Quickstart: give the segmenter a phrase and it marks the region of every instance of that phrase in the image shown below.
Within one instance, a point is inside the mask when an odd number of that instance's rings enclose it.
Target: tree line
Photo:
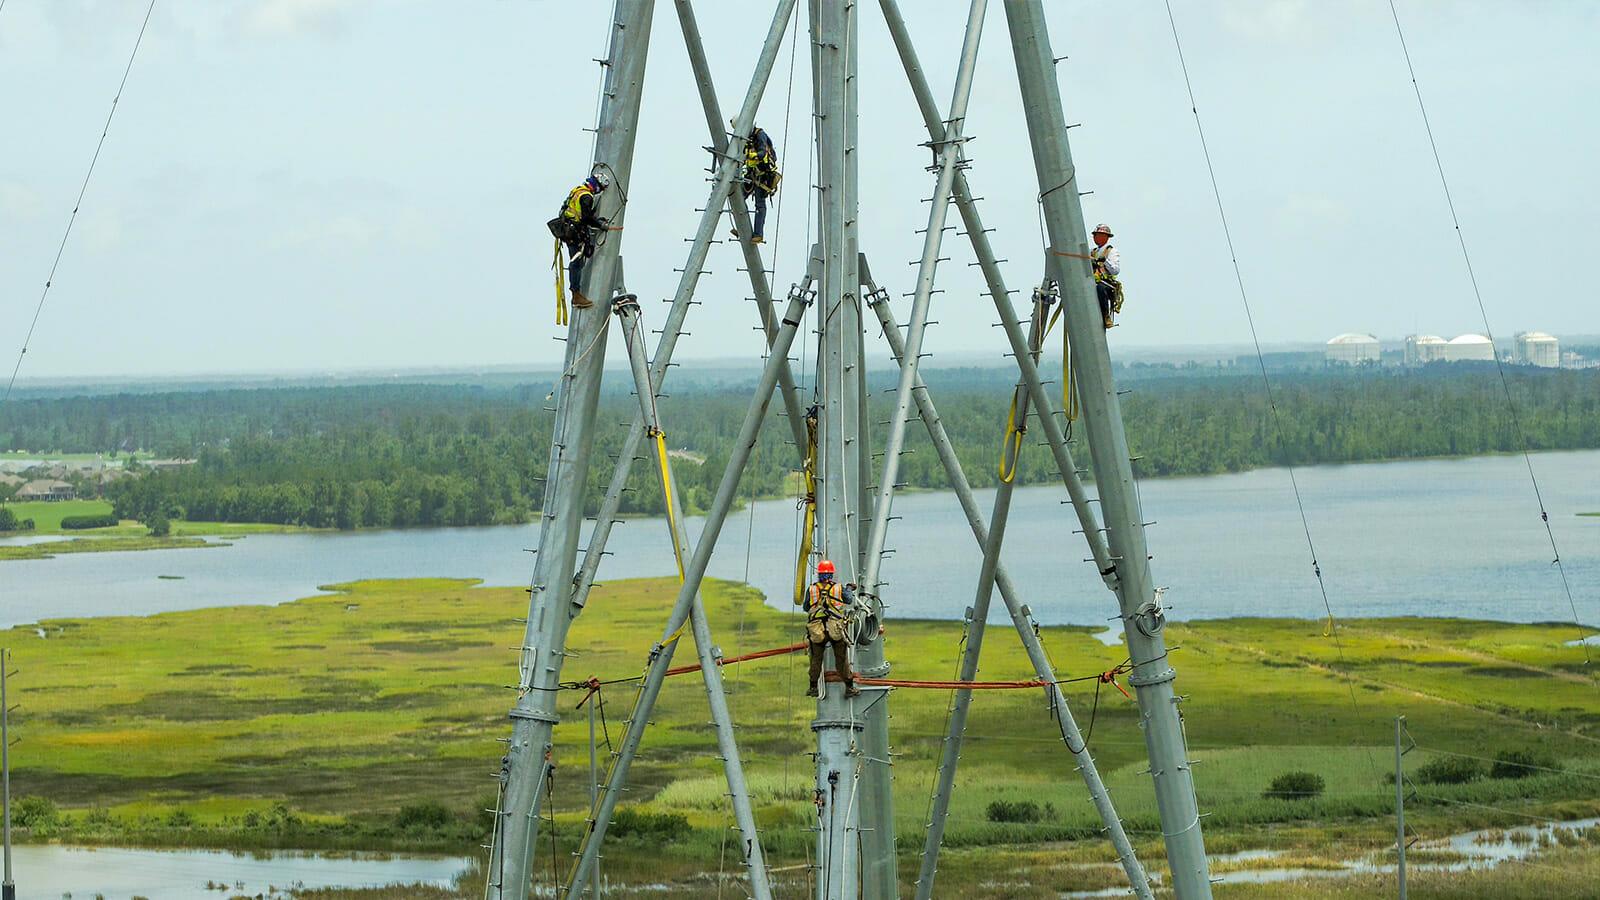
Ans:
[[[108,491],[118,516],[290,524],[336,528],[477,525],[531,521],[542,503],[552,421],[547,384],[504,387],[408,384],[182,392],[27,400],[0,409],[0,448],[37,452],[108,452],[135,447],[198,461],[193,465],[116,481]],[[1214,474],[1270,466],[1481,454],[1522,449],[1494,367],[1438,365],[1421,370],[1282,374],[1274,379],[1270,404],[1259,379],[1238,375],[1146,373],[1122,399],[1130,446],[1142,476]],[[660,399],[668,446],[706,459],[675,458],[675,475],[687,510],[702,510],[714,494],[749,400],[750,384],[721,384]],[[1521,430],[1534,450],[1600,448],[1600,370],[1563,371],[1514,369],[1508,374]],[[927,376],[945,426],[974,487],[993,486],[1013,379],[1003,370],[931,370]],[[780,403],[775,402],[740,490],[743,497],[774,497],[792,491],[798,456]],[[588,476],[589,510],[597,508],[638,403],[620,391],[602,398],[596,446]],[[899,476],[913,488],[945,488],[946,477],[919,422],[912,421]],[[621,506],[625,515],[662,513],[662,490],[649,455],[640,455]],[[1059,478],[1034,426],[1028,433],[1016,477],[1023,483],[1051,483]],[[872,444],[879,445],[894,402],[888,377],[873,380]]]

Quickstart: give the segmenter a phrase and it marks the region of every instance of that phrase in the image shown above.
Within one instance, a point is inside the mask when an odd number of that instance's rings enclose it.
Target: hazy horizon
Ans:
[[[539,2],[437,6],[364,0],[255,0],[227,6],[172,0],[157,7],[18,381],[422,369],[532,368],[559,364],[545,219],[587,167],[604,5]],[[1174,7],[1263,344],[1316,344],[1341,332],[1458,334],[1483,331],[1386,5],[1234,0]],[[1600,6],[1411,2],[1399,8],[1497,339],[1521,330],[1592,335],[1600,326],[1581,261],[1596,239],[1600,177],[1586,161],[1595,133]],[[1129,303],[1113,352],[1250,343],[1163,6],[1118,7],[1112,28],[1100,6],[1051,6],[1051,24],[1076,160],[1086,189],[1086,216],[1114,224],[1127,271]],[[29,140],[12,142],[0,189],[0,361],[13,362],[144,11],[143,5],[94,0],[61,5],[14,0],[0,14],[0,115]],[[706,191],[703,123],[670,4],[657,9],[626,234],[629,286],[644,298],[647,327],[658,325]],[[863,246],[892,296],[909,289],[931,184],[921,124],[876,8],[861,8]],[[986,27],[969,126],[972,180],[1012,287],[1024,292],[1040,275],[1035,189],[1002,9],[993,7]],[[791,80],[786,41],[759,115],[782,150],[788,181],[768,230],[778,292],[794,279],[805,246],[809,78],[803,51]],[[715,246],[677,358],[699,362],[760,353],[737,251]],[[928,349],[951,358],[1004,352],[963,237],[948,234]],[[766,16],[719,17],[702,1],[700,22],[725,112],[743,94]],[[941,0],[904,7],[940,102],[948,95],[966,4]]]

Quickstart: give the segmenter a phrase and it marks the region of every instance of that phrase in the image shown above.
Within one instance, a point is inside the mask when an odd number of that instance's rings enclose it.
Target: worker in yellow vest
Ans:
[[[571,190],[563,204],[559,215],[548,223],[550,230],[566,248],[569,260],[568,275],[573,294],[573,306],[578,309],[589,309],[593,304],[585,293],[581,278],[586,263],[595,253],[597,236],[609,227],[608,221],[598,215],[599,196],[610,184],[609,173],[603,169],[599,169],[582,183]]]
[[[746,196],[753,200],[755,210],[750,241],[755,244],[764,244],[764,227],[767,215],[768,199],[776,193],[782,176],[778,169],[778,161],[776,148],[770,136],[761,128],[755,126],[744,141],[744,163],[741,186]],[[736,127],[736,121],[730,119],[730,126]],[[739,237],[735,228],[732,236]]]
[[[1109,225],[1100,223],[1092,233],[1095,246],[1090,253],[1097,296],[1102,314],[1104,327],[1108,329],[1115,326],[1114,316],[1119,313],[1123,304],[1123,289],[1118,277],[1120,273],[1120,254],[1109,242],[1113,235]]]
[[[838,678],[844,684],[846,697],[859,696],[860,691],[855,684],[849,661],[846,629],[849,611],[854,602],[854,585],[839,585],[835,580],[835,565],[827,559],[818,562],[815,580],[803,594],[803,603],[807,616],[807,634],[810,663],[807,696],[816,697],[826,648],[832,646]]]

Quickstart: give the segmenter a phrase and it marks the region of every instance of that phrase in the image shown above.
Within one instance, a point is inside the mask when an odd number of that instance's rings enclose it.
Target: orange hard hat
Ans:
[[[816,570],[819,575],[824,574],[830,575],[835,574],[835,564],[830,560],[824,559],[819,562]]]

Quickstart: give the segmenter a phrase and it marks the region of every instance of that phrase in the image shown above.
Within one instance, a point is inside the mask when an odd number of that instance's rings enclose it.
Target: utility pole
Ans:
[[[1116,387],[1092,279],[1078,184],[1067,138],[1067,129],[1042,0],[1007,0],[1005,6],[1050,244],[1047,262],[1061,291],[1078,390],[1112,562],[1107,576],[1117,593],[1133,670],[1128,681],[1135,687],[1173,885],[1177,900],[1208,900],[1212,895],[1199,812],[1174,683],[1176,677],[1164,639],[1165,613],[1156,594]]]
[[[586,294],[595,301],[592,309],[576,310],[568,332],[548,469],[541,530],[524,636],[517,699],[511,713],[513,732],[501,769],[503,792],[497,843],[491,853],[487,900],[526,900],[540,804],[549,785],[553,726],[558,722],[557,695],[571,621],[582,607],[573,603],[575,572],[609,321],[609,301],[621,274],[621,231],[609,231],[586,266]],[[605,69],[606,76],[596,136],[594,166],[610,176],[612,187],[600,195],[600,212],[618,229],[624,220],[655,0],[616,0]]]
[[[1406,857],[1406,838],[1404,818],[1404,778],[1402,758],[1405,752],[1403,748],[1404,716],[1397,716],[1395,722],[1395,771],[1394,775],[1395,787],[1397,850],[1397,879],[1399,900],[1407,900]]]
[[[856,8],[854,3],[810,0],[815,79],[821,273],[818,306],[817,546],[822,557],[835,561],[840,582],[859,584],[864,540],[862,521],[866,464],[862,423],[860,285],[854,184],[857,159],[851,133]],[[859,698],[845,697],[845,686],[825,684],[812,727],[817,736],[816,781],[818,820],[815,886],[817,900],[857,900],[862,818],[868,818],[880,828],[892,829],[892,819],[881,809],[863,816],[864,712],[885,702],[887,690],[868,690]]]
[[[9,756],[9,717],[10,707],[8,699],[7,686],[10,673],[10,650],[0,648],[0,782],[3,786],[4,846],[4,876],[0,888],[0,900],[15,900],[16,894],[12,874],[11,806]]]

